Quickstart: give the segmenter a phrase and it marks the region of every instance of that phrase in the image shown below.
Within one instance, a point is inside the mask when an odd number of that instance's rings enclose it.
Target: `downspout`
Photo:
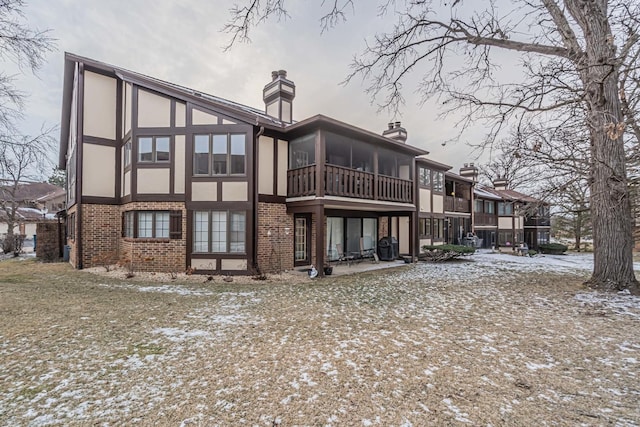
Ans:
[[[83,241],[84,237],[83,232],[83,210],[82,197],[83,155],[84,131],[83,121],[84,101],[84,63],[78,63],[78,94],[76,106],[77,110],[76,121],[77,130],[76,133],[77,137],[76,144],[76,174],[75,178],[76,182],[76,196],[75,200],[77,213],[76,218],[77,223],[76,230],[77,241],[76,254],[77,260],[76,269],[83,269]]]
[[[257,182],[258,176],[258,151],[259,139],[264,133],[264,126],[260,126],[259,131],[255,134],[254,145],[254,164],[253,179],[254,193],[253,202],[254,206],[253,225],[253,263],[256,270],[259,268],[258,259],[258,211],[259,194]],[[256,126],[258,126],[258,119],[256,119]]]

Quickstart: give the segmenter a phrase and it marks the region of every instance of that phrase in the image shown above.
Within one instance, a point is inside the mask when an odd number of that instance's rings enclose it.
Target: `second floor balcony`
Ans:
[[[414,203],[414,186],[413,181],[400,178],[386,176],[335,165],[325,165],[324,172],[320,175],[322,182],[318,182],[317,166],[315,164],[289,170],[287,174],[287,197],[294,197],[317,196],[321,194],[334,196],[403,203]]]
[[[475,226],[498,226],[498,218],[495,214],[487,213],[475,212],[474,214]]]
[[[471,211],[471,204],[470,200],[458,197],[446,196],[445,201],[445,211],[449,212],[453,212],[470,213]]]

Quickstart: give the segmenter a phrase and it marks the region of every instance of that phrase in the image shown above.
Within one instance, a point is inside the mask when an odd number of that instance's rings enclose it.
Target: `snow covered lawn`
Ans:
[[[589,274],[590,255],[552,256],[529,258],[483,253],[464,261],[442,264],[420,264],[356,275],[286,283],[193,279],[183,282],[136,282],[72,271],[67,265],[11,260],[0,262],[0,425],[236,425],[281,426],[304,425],[420,426],[429,425],[640,425],[640,297],[595,294],[580,287]]]

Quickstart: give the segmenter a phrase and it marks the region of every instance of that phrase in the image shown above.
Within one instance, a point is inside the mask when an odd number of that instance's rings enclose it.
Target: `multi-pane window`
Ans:
[[[496,213],[495,212],[495,205],[493,201],[485,201],[485,213],[492,214]]]
[[[475,200],[474,207],[474,212],[481,213],[483,212],[483,208],[484,202],[481,200]]]
[[[508,202],[499,202],[498,205],[498,215],[512,215],[513,213],[513,207],[512,203]]]
[[[123,214],[123,231],[122,233],[124,237],[141,238],[159,238],[163,239],[172,238],[181,238],[181,217],[182,215],[180,211],[171,212],[167,211],[128,211]]]
[[[73,213],[69,215],[68,220],[68,227],[67,225],[68,233],[68,238],[73,240],[74,238],[75,240],[75,225],[76,215],[77,214]]]
[[[163,136],[138,137],[138,161],[145,163],[160,163],[169,162],[170,158],[170,137]]]
[[[124,212],[123,231],[123,236],[126,237],[133,237],[134,235],[134,211]]]
[[[246,253],[246,212],[210,211],[194,211],[194,239],[193,248],[194,252],[205,253]]]
[[[513,232],[509,231],[500,231],[498,234],[498,244],[501,246],[512,246],[514,242],[513,239]]]
[[[194,175],[244,175],[246,167],[246,138],[245,134],[203,134],[201,135],[194,135]]]
[[[441,219],[435,218],[431,221],[433,221],[433,238],[436,239],[443,239],[444,237],[444,219]]]
[[[433,191],[440,192],[442,192],[444,188],[444,176],[443,172],[437,171],[436,170],[433,174]]]
[[[422,186],[428,187],[430,185],[431,181],[431,170],[427,168],[423,167],[419,167],[419,184]]]
[[[432,235],[432,219],[430,218],[419,218],[418,226],[419,230],[419,235],[422,237],[431,237]]]
[[[124,165],[125,167],[130,165],[131,164],[131,160],[132,144],[131,140],[129,140],[125,143],[124,148]]]

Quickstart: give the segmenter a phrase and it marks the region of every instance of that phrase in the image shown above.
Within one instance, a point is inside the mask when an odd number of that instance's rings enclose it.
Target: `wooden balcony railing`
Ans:
[[[475,225],[482,226],[497,226],[498,222],[498,217],[494,214],[484,213],[480,213],[476,212],[474,215],[474,219]]]
[[[289,197],[297,197],[314,195],[316,187],[316,172],[315,165],[312,165],[287,171],[288,187],[287,185]]]
[[[337,166],[325,165],[325,194],[337,196],[370,199],[374,199],[374,182],[375,174]]]
[[[324,176],[324,191],[325,195],[407,203],[413,203],[413,181],[379,175],[376,180],[375,174],[338,166],[326,165]],[[288,180],[288,197],[299,197],[315,195],[317,187],[316,178],[316,165],[311,165],[305,167],[289,170],[287,174]]]
[[[445,201],[445,211],[452,212],[458,212],[471,213],[471,207],[470,200],[465,199],[457,197],[446,196]]]
[[[550,218],[548,217],[526,217],[525,220],[525,226],[549,226],[551,225]]]

